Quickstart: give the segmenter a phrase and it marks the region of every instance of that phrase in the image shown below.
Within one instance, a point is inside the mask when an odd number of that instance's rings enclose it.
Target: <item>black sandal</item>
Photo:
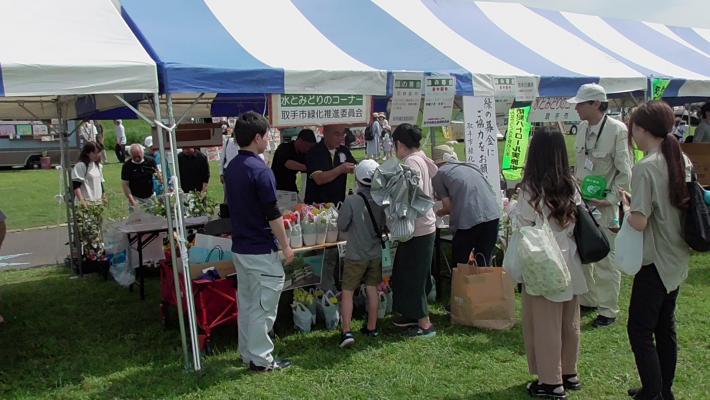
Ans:
[[[528,392],[530,396],[535,397],[547,399],[562,400],[567,400],[566,392],[563,385],[554,385],[540,384],[538,380],[528,383],[526,387]]]
[[[566,390],[568,390],[577,391],[582,389],[582,384],[581,384],[577,374],[572,374],[568,375],[564,375],[562,376],[563,380],[563,385]]]

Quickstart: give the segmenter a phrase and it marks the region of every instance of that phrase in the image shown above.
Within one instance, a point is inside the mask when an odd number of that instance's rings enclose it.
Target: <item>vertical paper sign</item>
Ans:
[[[394,73],[393,82],[393,91],[389,121],[390,125],[394,127],[403,123],[416,124],[419,114],[421,100],[423,75],[415,73]]]
[[[439,76],[429,76],[424,78],[424,94],[425,92],[422,127],[426,127],[445,126],[450,124],[453,108],[453,104],[455,93],[455,77],[448,75],[443,75]]]
[[[507,133],[502,167],[504,177],[508,180],[522,180],[522,170],[525,163],[531,128],[531,124],[527,121],[531,106],[520,108],[512,108],[509,113],[509,121]]]
[[[652,82],[652,100],[661,100],[670,83],[670,79],[663,79],[655,78]]]
[[[482,97],[464,96],[463,100],[464,114],[466,154],[467,161],[478,166],[484,174],[493,188],[496,194],[500,193],[499,165],[497,140],[498,130],[495,120],[495,102],[493,97]]]

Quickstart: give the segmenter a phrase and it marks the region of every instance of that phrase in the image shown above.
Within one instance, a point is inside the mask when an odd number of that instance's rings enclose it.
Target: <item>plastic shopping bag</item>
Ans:
[[[321,299],[321,303],[323,311],[325,325],[326,329],[331,330],[336,330],[340,321],[339,305],[337,299],[335,295],[332,291],[328,291]]]
[[[614,261],[612,265],[616,265],[620,271],[628,275],[635,275],[641,269],[643,258],[643,233],[634,229],[628,222],[628,216],[625,221],[615,239]]]
[[[303,333],[307,333],[311,331],[313,320],[313,316],[310,310],[306,306],[301,303],[292,304],[294,324],[297,329]]]

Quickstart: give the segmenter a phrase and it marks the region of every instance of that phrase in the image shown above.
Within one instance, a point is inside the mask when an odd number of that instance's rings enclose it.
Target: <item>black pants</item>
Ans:
[[[452,246],[453,255],[455,263],[468,263],[469,257],[473,250],[478,267],[479,266],[492,266],[492,256],[498,236],[499,219],[490,221],[479,224],[469,229],[463,230],[457,230],[453,237]]]
[[[431,287],[431,270],[435,233],[413,238],[406,242],[399,243],[396,251],[391,279],[391,285],[393,292],[393,311],[409,319],[417,320],[429,316],[427,295]]]
[[[675,325],[675,310],[679,289],[668,294],[662,282],[655,266],[651,264],[642,267],[634,279],[629,308],[627,331],[635,359],[642,386],[642,399],[652,399],[662,393],[664,400],[673,400],[672,385],[674,380],[677,358],[677,341]]]
[[[124,163],[125,161],[126,154],[125,149],[125,145],[121,144],[116,144],[115,147],[115,154],[119,163]]]

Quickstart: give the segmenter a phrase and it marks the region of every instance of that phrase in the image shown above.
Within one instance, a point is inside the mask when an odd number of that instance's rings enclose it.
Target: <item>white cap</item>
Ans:
[[[355,169],[355,174],[356,180],[360,183],[364,185],[371,186],[371,181],[375,171],[380,165],[375,161],[370,159],[366,159],[358,163]]]
[[[144,140],[144,146],[149,149],[152,148],[153,144],[153,140],[152,136],[147,136]]]
[[[607,102],[607,96],[604,88],[600,85],[592,83],[581,85],[575,97],[568,99],[567,102],[572,104],[576,104],[585,102],[590,101],[594,101]]]

